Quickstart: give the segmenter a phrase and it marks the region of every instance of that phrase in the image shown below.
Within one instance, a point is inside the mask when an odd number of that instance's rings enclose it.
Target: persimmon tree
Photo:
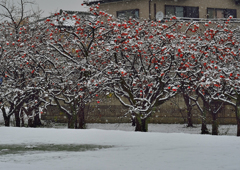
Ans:
[[[5,45],[4,43],[2,47],[3,51],[1,58],[3,80],[2,85],[2,89],[4,89],[2,96],[3,101],[2,110],[5,107],[10,106],[9,113],[4,114],[5,120],[5,125],[9,127],[9,119],[11,115],[15,115],[16,122],[16,126],[20,126],[20,118],[19,116],[21,111],[25,106],[25,105],[31,101],[39,100],[38,97],[42,96],[43,92],[43,85],[45,82],[45,78],[44,69],[45,68],[41,67],[42,58],[38,56],[36,49],[36,45],[33,39],[35,33],[33,25],[29,26],[30,25],[23,26],[18,29],[22,31],[20,31],[17,39],[16,39],[15,33],[10,32],[8,25],[11,23],[5,22],[3,29]],[[36,120],[39,113],[35,112],[34,117]],[[37,124],[41,124],[39,120]],[[5,113],[5,111],[2,112]]]
[[[176,72],[177,72],[180,84],[179,91],[183,96],[184,101],[186,106],[187,112],[188,127],[193,127],[192,118],[192,111],[193,107],[198,103],[199,96],[196,92],[198,85],[199,80],[202,75],[202,71],[203,65],[202,67],[201,60],[204,55],[201,50],[204,50],[206,47],[201,36],[204,35],[200,29],[201,26],[199,22],[196,21],[192,22],[187,21],[182,24],[184,28],[182,30],[182,34],[179,38],[181,39],[179,44],[177,44],[178,48],[181,49],[178,54],[176,54],[179,58],[180,66]],[[206,113],[203,109],[199,108],[202,114],[202,134],[208,133],[206,125]]]
[[[102,51],[107,43],[108,34],[111,29],[105,21],[108,16],[109,15],[98,11],[99,6],[96,5],[92,7],[91,6],[89,15],[75,15],[77,14],[70,15],[64,12],[60,13],[56,13],[54,17],[46,20],[45,23],[47,26],[43,33],[46,38],[42,41],[47,45],[48,49],[46,52],[53,65],[54,71],[50,76],[51,77],[50,84],[51,88],[47,92],[52,101],[51,105],[57,105],[61,112],[65,113],[68,118],[68,128],[85,128],[85,117],[84,110],[87,103],[91,102],[94,98],[99,96],[105,88],[104,84],[105,80],[103,72],[108,67],[107,62],[107,56],[102,55]],[[101,101],[95,101],[99,103]]]
[[[1,71],[2,79],[1,108],[3,112],[6,127],[9,126],[9,122],[11,115],[15,114],[16,126],[20,126],[20,112],[26,100],[28,102],[28,98],[33,95],[32,92],[28,91],[30,89],[26,89],[27,84],[27,80],[29,76],[29,72],[24,68],[27,62],[25,64],[23,61],[24,56],[29,53],[27,49],[26,51],[27,40],[31,39],[31,32],[26,32],[29,31],[29,21],[33,18],[38,18],[40,13],[36,12],[30,12],[25,10],[26,5],[31,4],[33,2],[21,0],[19,6],[15,4],[11,1],[4,0],[0,2],[1,11],[0,15],[2,23],[0,23],[1,31],[0,49]],[[9,112],[6,112],[6,107],[10,107]],[[33,71],[31,69],[30,73]]]
[[[158,22],[150,21],[142,21],[135,19],[123,20],[125,19],[114,19],[110,18],[109,22],[114,29],[109,46],[104,53],[111,53],[112,59],[110,65],[112,65],[107,71],[108,79],[109,83],[108,87],[113,91],[115,95],[123,105],[129,108],[129,113],[133,114],[136,118],[136,131],[148,131],[148,122],[154,107],[159,106],[175,95],[180,84],[177,80],[176,70],[180,66],[179,61],[179,57],[175,55],[182,51],[178,47],[177,49],[176,44],[180,43],[179,40],[181,23],[177,21],[172,23],[171,25],[162,24]],[[125,97],[127,101],[123,100]]]
[[[225,84],[222,80],[223,76],[221,72],[227,68],[226,61],[230,60],[226,58],[229,54],[236,55],[234,51],[227,47],[230,43],[230,46],[234,46],[235,42],[230,39],[232,33],[235,29],[230,30],[229,24],[228,24],[232,17],[230,16],[224,23],[219,21],[212,23],[212,21],[208,21],[207,23],[201,23],[205,30],[200,33],[194,37],[195,41],[191,46],[192,47],[191,51],[195,53],[190,55],[195,60],[195,64],[191,65],[197,66],[195,70],[191,70],[192,78],[190,77],[193,82],[194,86],[190,86],[197,94],[201,98],[203,102],[203,107],[201,108],[197,100],[195,100],[200,110],[203,114],[203,119],[205,119],[206,112],[209,112],[212,117],[212,135],[218,135],[218,129],[217,116],[223,105],[224,101],[218,99],[218,96],[223,92],[225,88]],[[202,133],[207,132],[205,126],[203,122],[202,127]]]
[[[3,77],[2,88],[5,91],[1,93],[3,101],[4,100],[2,103],[2,109],[5,121],[5,125],[9,127],[9,120],[11,115],[15,113],[16,125],[16,126],[20,126],[19,110],[21,106],[17,106],[18,104],[22,105],[24,103],[19,102],[18,98],[20,97],[18,93],[17,87],[19,76],[20,78],[19,74],[22,74],[21,70],[18,70],[19,66],[16,62],[14,62],[16,55],[18,55],[19,49],[17,44],[15,43],[19,43],[16,38],[14,33],[11,32],[11,28],[8,28],[13,24],[6,21],[5,22],[1,24],[2,39],[1,40],[1,57],[2,75]],[[8,115],[6,113],[4,109],[5,104],[8,103],[7,105],[10,106],[10,111]],[[18,109],[15,108],[17,107]]]
[[[229,104],[229,103],[225,101],[231,101],[234,99],[230,99],[225,93],[229,87],[229,81],[237,80],[238,79],[238,75],[237,73],[238,67],[237,65],[238,61],[237,57],[239,54],[238,50],[239,46],[237,39],[238,39],[238,25],[236,22],[232,21],[232,17],[230,16],[229,18],[222,22],[219,21],[215,29],[209,29],[209,30],[206,34],[206,36],[212,33],[212,35],[207,39],[211,40],[211,44],[209,45],[210,55],[214,57],[210,61],[212,65],[213,66],[208,67],[209,69],[216,70],[216,74],[212,75],[212,79],[216,79],[215,80],[216,83],[213,83],[214,87],[219,89],[218,90],[213,99],[216,101],[226,103],[224,104]],[[236,106],[236,101],[235,103],[235,110],[237,114]],[[219,100],[219,98],[223,99],[224,98],[227,100]],[[237,115],[236,113],[236,120],[237,118],[238,120]]]
[[[211,31],[207,29],[205,32],[203,31],[196,33],[199,29],[200,25],[207,26],[209,24],[204,24],[196,22],[187,24],[189,25],[185,33],[183,42],[184,46],[183,50],[184,52],[182,56],[184,64],[179,68],[178,73],[181,78],[181,88],[187,108],[188,112],[188,117],[192,116],[191,115],[192,104],[189,103],[194,100],[202,114],[202,134],[209,133],[206,126],[206,114],[208,110],[213,117],[213,131],[217,133],[217,128],[216,117],[219,109],[212,109],[213,102],[215,103],[214,106],[216,106],[216,101],[214,101],[212,97],[216,92],[213,92],[214,88],[208,89],[208,93],[204,91],[210,86],[214,84],[214,81],[211,76],[214,75],[216,70],[211,71],[212,68],[216,68],[212,62],[216,56],[212,52],[212,47],[211,43],[213,43],[213,36],[209,39],[207,32],[210,32],[211,35],[215,33],[215,30],[211,29]],[[199,104],[198,101],[199,96],[202,100],[203,104],[202,108]],[[207,78],[209,85],[202,84]],[[208,76],[210,76],[210,81]],[[192,96],[195,95],[195,97]]]
[[[187,118],[187,127],[193,127],[192,116],[192,111],[193,107],[197,104],[195,102],[198,98],[195,93],[196,83],[201,66],[199,66],[198,59],[200,57],[198,53],[196,51],[196,46],[198,46],[199,45],[197,40],[198,38],[199,23],[186,21],[187,22],[181,22],[181,26],[180,24],[179,27],[184,27],[181,29],[181,33],[179,39],[179,43],[175,45],[178,49],[178,53],[176,53],[176,57],[178,57],[178,61],[180,64],[176,71],[180,85],[179,88],[179,93],[182,94],[186,106]]]
[[[219,71],[220,86],[222,86],[221,92],[215,97],[216,99],[221,101],[234,107],[235,111],[236,118],[237,124],[237,136],[240,136],[240,128],[239,103],[240,99],[239,94],[239,80],[240,76],[239,71],[239,26],[237,22],[231,21],[231,16],[228,20],[223,23],[220,27],[221,29],[218,31],[223,35],[218,37],[220,40],[218,44],[217,49],[220,53],[219,57],[221,64],[221,68]]]

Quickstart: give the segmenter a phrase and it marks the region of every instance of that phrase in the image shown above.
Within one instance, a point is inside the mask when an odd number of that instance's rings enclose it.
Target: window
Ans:
[[[166,5],[165,8],[165,12],[166,16],[171,16],[173,15],[177,17],[184,17],[195,18],[199,18],[199,8],[197,7],[180,6],[170,6]]]
[[[236,9],[226,9],[212,8],[208,8],[207,10],[208,18],[226,18],[230,16],[231,14],[235,19],[236,17]]]
[[[131,10],[117,11],[117,17],[120,18],[129,18],[130,17],[135,18],[139,18],[139,9],[133,9]]]

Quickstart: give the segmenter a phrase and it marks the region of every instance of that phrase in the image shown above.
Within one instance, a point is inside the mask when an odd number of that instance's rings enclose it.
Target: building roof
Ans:
[[[74,14],[78,15],[79,16],[88,15],[92,15],[88,12],[82,11],[77,11],[63,10],[61,8],[59,12],[61,15],[63,11],[64,12],[71,15]],[[38,20],[37,21],[37,22],[44,21],[48,18],[49,18],[55,17],[55,14],[53,14],[47,17],[42,18]]]
[[[85,0],[84,3],[84,4],[89,5],[96,4],[100,2],[101,3],[107,3],[111,2],[124,1],[122,0]]]

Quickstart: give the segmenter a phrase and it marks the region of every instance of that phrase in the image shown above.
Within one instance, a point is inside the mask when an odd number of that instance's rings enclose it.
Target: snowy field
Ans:
[[[133,132],[135,128],[128,124],[88,124],[86,130],[74,130],[66,129],[66,126],[60,126],[56,124],[51,128],[17,128],[11,127],[7,128],[3,126],[0,127],[0,170],[26,170],[30,169],[39,170],[111,170],[133,170],[138,169],[161,170],[222,170],[240,170],[240,164],[239,156],[240,150],[240,138],[236,137],[236,126],[230,125],[224,126],[220,126],[220,132],[223,136],[200,135],[200,124],[193,128],[187,128],[183,125],[177,124],[172,125],[168,124],[149,124],[149,133]]]
[[[159,133],[153,132],[145,133],[115,130],[102,130],[96,129],[78,130],[43,128],[12,128],[0,127],[0,169],[5,170],[25,170],[29,169],[40,170],[65,170],[69,169],[74,170],[128,170],[142,169],[159,170],[201,170],[205,169],[210,170],[240,170],[239,158],[240,148],[240,139],[234,136],[217,136],[181,133]],[[96,149],[90,149],[74,151],[62,148],[66,147],[71,147],[86,146],[86,144]],[[14,152],[17,147],[19,152]],[[46,150],[43,148],[49,148]]]
[[[186,125],[182,124],[149,124],[149,128],[148,132],[152,132],[169,133],[179,133],[196,134],[200,134],[201,132],[201,126],[200,124],[196,125],[195,124],[193,128],[187,128]],[[131,126],[131,124],[121,123],[123,124],[87,124],[87,128],[89,129],[93,129],[112,130],[131,131],[134,131],[135,127]],[[232,136],[236,136],[237,132],[237,126],[235,125],[220,125],[219,128],[219,135],[225,135]],[[209,131],[211,131],[211,125],[206,126],[208,127]]]
[[[149,124],[149,128],[148,131],[151,132],[171,133],[179,133],[196,134],[200,134],[201,130],[201,126],[200,124],[196,125],[194,125],[194,128],[187,128],[186,125],[182,124]],[[94,129],[111,130],[130,131],[134,131],[135,127],[131,126],[131,123],[123,123],[119,124],[115,123],[117,124],[87,124],[87,129]],[[219,135],[236,136],[237,130],[237,126],[235,125],[220,125],[219,128]],[[67,128],[67,124],[59,124],[51,123],[49,124],[45,122],[45,125],[51,128],[60,129],[65,129]],[[4,126],[4,122],[3,117],[1,110],[0,111],[0,127],[3,126]],[[208,128],[211,132],[211,125],[207,125]],[[27,122],[27,119],[24,121]]]

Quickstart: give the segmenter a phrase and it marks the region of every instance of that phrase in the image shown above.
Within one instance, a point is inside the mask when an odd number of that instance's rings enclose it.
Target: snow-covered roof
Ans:
[[[64,10],[60,9],[59,14],[62,14],[64,12],[68,14],[76,14],[77,16],[81,16],[92,15],[88,12],[82,11],[76,11]],[[39,19],[37,22],[45,21],[47,18],[51,18],[55,17],[55,13],[51,15],[50,16]]]
[[[124,0],[85,0],[84,3],[84,4],[89,5],[100,3],[106,3],[111,2],[122,1]]]

